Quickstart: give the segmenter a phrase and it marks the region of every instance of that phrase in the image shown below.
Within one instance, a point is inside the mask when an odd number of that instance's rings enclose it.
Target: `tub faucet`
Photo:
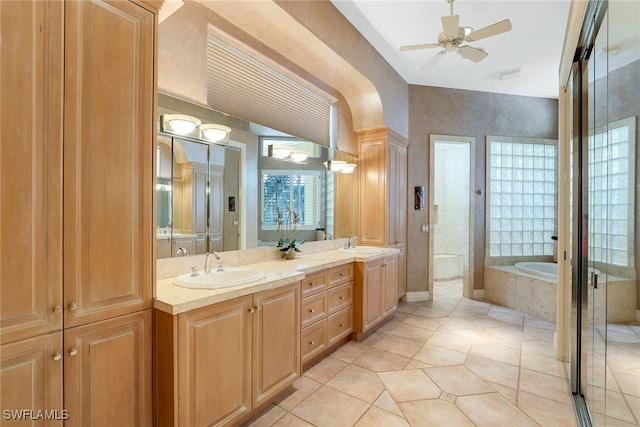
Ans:
[[[351,248],[355,248],[355,245],[352,245],[352,239],[354,238],[359,239],[359,237],[355,235],[350,235],[348,238],[347,242],[345,245],[345,247],[346,249]]]
[[[220,256],[216,253],[218,252],[213,251],[212,253],[207,252],[206,255],[204,267],[204,273],[211,273],[211,255],[215,256],[217,260],[220,260]],[[220,269],[220,264],[222,263],[219,263],[218,271],[222,271]]]

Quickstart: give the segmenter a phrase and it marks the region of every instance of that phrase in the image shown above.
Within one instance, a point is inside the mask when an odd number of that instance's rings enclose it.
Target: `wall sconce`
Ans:
[[[183,135],[187,135],[194,131],[196,127],[200,125],[201,121],[198,119],[187,115],[179,114],[163,114],[161,122],[162,126],[161,130],[168,131],[176,134]]]
[[[214,124],[203,124],[199,126],[200,132],[200,137],[205,140],[209,142],[216,143],[220,143],[224,142],[228,143],[228,136],[232,129],[224,125]]]
[[[306,161],[309,155],[309,154],[303,151],[292,151],[289,157],[293,162],[300,163]]]
[[[324,163],[325,167],[330,171],[335,172],[339,172],[345,174],[349,174],[353,172],[358,165],[351,163],[347,163],[346,161],[336,160],[330,160]]]
[[[268,145],[268,156],[282,160],[297,163],[302,163],[306,161],[309,156],[309,153],[302,151],[295,151],[288,147],[284,146],[280,146]]]

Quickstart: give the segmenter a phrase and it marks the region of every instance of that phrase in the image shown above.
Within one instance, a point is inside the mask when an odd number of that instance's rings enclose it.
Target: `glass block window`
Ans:
[[[555,229],[557,206],[556,197],[557,140],[487,136],[488,226],[488,253],[489,257],[532,256],[553,255],[553,243],[551,236],[555,234]]]
[[[633,267],[633,230],[634,218],[633,213],[634,199],[635,119],[631,118],[612,123],[606,128],[597,129],[589,137],[589,206],[590,260],[625,267]]]
[[[300,215],[299,229],[313,230],[319,225],[320,207],[320,171],[291,170],[263,170],[261,182],[262,206],[262,230],[277,230],[277,208],[283,211],[288,207]]]

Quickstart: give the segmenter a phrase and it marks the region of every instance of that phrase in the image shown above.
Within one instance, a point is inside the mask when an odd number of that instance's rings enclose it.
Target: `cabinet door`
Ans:
[[[407,202],[407,148],[397,144],[391,144],[395,153],[395,166],[393,182],[390,186],[394,195],[395,200],[394,205],[390,206],[389,209],[395,211],[393,222],[390,226],[393,230],[393,236],[390,236],[389,244],[400,245],[406,245]]]
[[[382,317],[385,318],[394,313],[397,307],[398,295],[398,266],[397,257],[396,255],[384,258],[383,271],[384,277],[383,300],[383,308]]]
[[[363,333],[371,327],[378,323],[382,319],[383,309],[383,286],[384,282],[382,260],[377,260],[364,264],[363,300]]]
[[[151,342],[152,336],[151,309],[140,312],[65,330],[64,335],[64,382],[65,406],[69,413],[69,418],[64,424],[70,427],[79,426],[147,426],[152,424]]]
[[[386,135],[375,136],[372,140],[361,142],[359,150],[359,164],[360,184],[361,188],[360,196],[361,222],[360,226],[359,243],[364,245],[385,246],[387,241],[387,152]]]
[[[151,307],[151,289],[154,271],[153,256],[154,235],[153,218],[153,161],[155,157],[154,130],[154,14],[131,2],[87,1],[65,2],[65,90],[64,151],[64,290],[65,304],[72,309],[65,311],[65,326],[75,326]]]
[[[254,303],[255,309],[253,321],[254,328],[253,337],[253,408],[269,400],[289,386],[300,375],[300,331],[299,282],[291,285],[254,294]]]
[[[251,409],[250,380],[250,367],[252,322],[250,311],[253,311],[251,296],[245,296],[178,315],[178,360],[179,384],[178,388],[179,426],[197,426],[229,424],[248,413]],[[168,424],[170,420],[162,420]]]
[[[40,336],[0,346],[0,390],[0,409],[4,421],[9,425],[15,424],[4,417],[13,415],[17,419],[21,413],[11,412],[21,410],[48,411],[51,417],[56,419],[43,421],[40,425],[51,426],[61,426],[67,412],[63,410],[62,387],[62,332]]]
[[[0,254],[0,343],[7,343],[62,328],[62,313],[53,311],[54,307],[62,305],[62,263],[60,243],[62,239],[61,190],[62,174],[62,130],[63,46],[63,3],[55,1],[1,1],[0,6],[0,40],[4,41],[0,50],[0,142]]]

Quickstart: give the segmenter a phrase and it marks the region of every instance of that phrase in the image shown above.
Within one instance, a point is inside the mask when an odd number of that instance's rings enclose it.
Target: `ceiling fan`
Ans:
[[[399,51],[407,51],[432,48],[444,48],[420,68],[426,70],[433,68],[445,53],[455,51],[465,58],[475,62],[479,62],[486,58],[488,54],[484,49],[462,44],[466,42],[473,42],[506,32],[512,29],[511,22],[507,19],[500,21],[488,26],[475,31],[470,27],[459,27],[459,15],[453,15],[453,4],[454,0],[444,0],[451,4],[450,11],[450,15],[441,17],[443,31],[439,34],[437,43],[409,45],[400,47]]]

